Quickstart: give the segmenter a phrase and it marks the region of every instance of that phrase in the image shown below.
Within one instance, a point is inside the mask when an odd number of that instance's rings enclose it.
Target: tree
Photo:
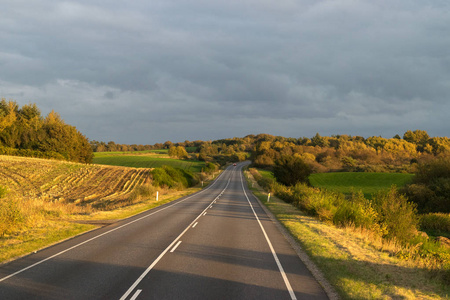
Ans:
[[[417,150],[423,152],[425,146],[427,142],[430,138],[427,132],[422,130],[417,130],[413,131],[409,130],[404,134],[403,139],[409,142],[417,145]]]
[[[310,166],[303,161],[300,157],[296,156],[288,156],[286,155],[276,160],[275,165],[273,171],[274,175],[278,182],[288,185],[292,186],[299,182],[303,182],[307,183],[309,182],[308,178],[312,171]]]
[[[164,144],[164,149],[171,149],[169,148],[173,147],[173,143],[170,141],[166,141]]]
[[[176,157],[180,159],[187,158],[188,156],[188,154],[184,147],[180,146],[173,146],[169,149],[168,153],[170,157]]]
[[[450,213],[450,158],[446,157],[430,161],[431,162],[420,164],[418,166],[417,171],[412,183],[405,188],[406,196],[413,202],[417,204],[419,211],[423,213],[434,212]]]
[[[311,142],[312,146],[327,147],[329,146],[329,143],[326,137],[322,137],[318,134],[320,133],[316,133],[316,134],[311,140]]]

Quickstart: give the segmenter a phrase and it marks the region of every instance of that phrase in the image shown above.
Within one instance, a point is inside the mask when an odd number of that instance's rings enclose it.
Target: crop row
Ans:
[[[17,157],[0,156],[0,185],[8,188],[10,196],[23,198],[29,200],[38,198],[54,202],[76,203],[82,205],[102,206],[102,202],[124,201],[133,191],[136,187],[151,180],[150,169],[139,169],[124,167],[91,165],[87,165],[49,160]]]

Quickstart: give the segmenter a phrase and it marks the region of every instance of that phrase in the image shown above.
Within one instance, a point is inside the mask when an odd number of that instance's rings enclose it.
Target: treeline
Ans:
[[[190,147],[198,147],[206,142],[202,141],[187,141],[178,143],[174,143],[167,141],[164,143],[157,143],[153,145],[131,144],[132,145],[126,144],[118,144],[113,141],[106,142],[94,140],[90,142],[93,152],[118,152],[135,151],[158,150],[165,149],[169,149],[175,146],[180,146],[185,148]]]
[[[295,156],[300,158],[311,166],[314,172],[343,171],[395,172],[404,171],[413,172],[411,166],[415,163],[428,161],[438,157],[444,157],[450,155],[450,139],[446,137],[430,137],[425,130],[406,131],[402,138],[398,135],[389,139],[374,136],[367,138],[357,136],[339,135],[328,137],[322,137],[317,133],[314,137],[297,139],[268,136],[256,143],[252,156],[254,165],[260,167],[272,167],[284,156]]]
[[[152,145],[129,145],[92,141],[91,145],[94,152],[113,151],[136,151],[162,149],[170,149],[175,147],[194,148],[195,158],[206,161],[224,161],[231,160],[238,161],[247,159],[249,155],[255,166],[272,168],[282,156],[297,156],[309,164],[314,172],[343,171],[398,172],[404,171],[412,172],[414,163],[421,162],[426,162],[437,157],[444,157],[450,155],[450,139],[446,137],[430,137],[426,131],[420,130],[413,131],[409,130],[401,136],[397,135],[392,138],[385,138],[374,136],[366,138],[360,136],[340,135],[334,135],[330,137],[322,136],[317,133],[314,137],[289,138],[267,134],[249,135],[241,138],[237,137],[212,141],[187,141],[176,143],[169,141]]]
[[[44,118],[36,104],[30,104],[20,107],[16,102],[3,99],[0,102],[0,154],[9,155],[62,159],[72,161],[86,163],[92,163],[93,155],[88,139],[73,126],[66,124],[56,112],[52,111]]]

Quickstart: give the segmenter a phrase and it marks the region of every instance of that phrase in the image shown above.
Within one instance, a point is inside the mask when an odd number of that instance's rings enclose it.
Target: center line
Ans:
[[[130,297],[130,300],[134,300],[137,299],[137,298],[142,291],[141,289],[138,289],[134,295],[133,295],[131,299]]]
[[[182,241],[178,241],[178,243],[174,246],[170,252],[171,252],[171,253],[175,251],[178,246],[180,245]]]
[[[174,239],[173,241],[153,262],[139,277],[130,287],[120,299],[121,300],[125,300],[131,293],[139,284],[145,277],[154,267],[177,241],[192,227],[192,224],[196,222],[208,208],[204,208],[206,209],[201,213],[185,228],[183,232],[181,232],[179,236]],[[227,189],[230,183],[231,179],[230,177],[227,184],[224,189],[225,190]],[[227,172],[223,172],[223,173],[218,176],[221,176]],[[216,180],[214,183],[218,182]]]

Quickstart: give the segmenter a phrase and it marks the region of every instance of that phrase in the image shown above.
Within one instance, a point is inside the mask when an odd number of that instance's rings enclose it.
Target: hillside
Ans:
[[[84,206],[89,206],[99,209],[106,208],[108,204],[114,202],[114,206],[127,201],[134,188],[150,180],[150,169],[139,169],[111,166],[89,165],[52,160],[7,156],[0,156],[0,185],[7,188],[9,197],[22,198],[26,200],[37,199],[53,202],[73,203]]]

